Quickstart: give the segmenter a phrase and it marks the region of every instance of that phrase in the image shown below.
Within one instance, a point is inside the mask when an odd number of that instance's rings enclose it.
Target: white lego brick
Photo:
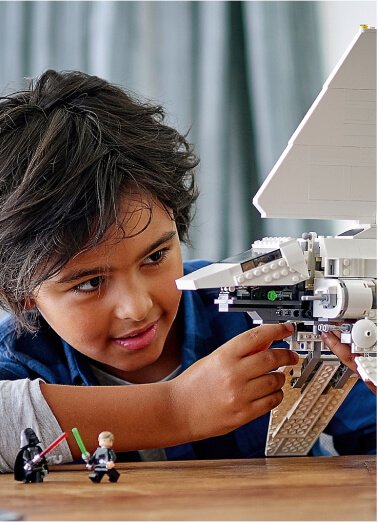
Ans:
[[[273,250],[279,249],[281,244],[290,241],[294,240],[296,238],[288,237],[265,237],[260,240],[257,240],[252,243],[252,249],[256,254],[261,253],[266,253]]]
[[[218,308],[219,312],[228,312],[229,308],[229,304],[233,304],[233,299],[230,299],[226,293],[224,294],[220,294],[218,298],[214,300],[214,304],[218,304]]]
[[[242,275],[242,270],[240,264],[236,263],[214,263],[193,272],[176,280],[176,285],[179,290],[193,290],[205,288],[217,288],[235,285],[235,278],[240,275]]]
[[[335,161],[330,165],[319,166],[318,150],[305,146],[297,145],[285,151],[284,157],[279,161],[261,187],[262,193],[258,192],[253,200],[254,204],[260,212],[262,217],[281,218],[300,218],[350,220],[360,219],[365,223],[374,223],[376,214],[375,185],[374,173],[376,169],[375,165],[357,165],[352,169],[352,165],[344,165],[338,166]],[[340,158],[347,155],[342,149],[338,153]],[[374,148],[372,156],[377,155]],[[295,175],[300,171],[300,176]]]
[[[361,203],[365,202],[370,206],[376,201],[375,192],[376,185],[375,172],[376,167],[375,162],[367,165],[361,162],[356,163],[361,156],[365,158],[376,154],[376,148],[366,149],[365,155],[361,155],[361,149],[353,148],[341,148],[333,149],[333,157],[329,158],[327,164],[323,159],[323,155],[328,148],[312,147],[311,153],[310,164],[305,169],[308,179],[308,189],[307,200],[313,204],[317,202],[322,205],[335,204],[337,209],[328,208],[326,213],[343,212],[349,213],[348,204],[362,212],[363,210]]]
[[[375,260],[377,258],[376,243],[376,239],[351,239],[347,237],[319,237],[320,255],[324,258],[336,259],[339,258],[364,259],[371,259]]]
[[[377,387],[377,361],[376,357],[355,357],[355,361],[357,365],[358,372],[361,377],[365,382],[367,381],[372,382]]]
[[[296,240],[294,240],[281,244],[280,249],[283,257],[286,261],[289,268],[295,270],[307,279],[309,275],[303,252],[300,246]]]
[[[309,276],[304,254],[297,240],[290,238],[282,238],[264,238],[262,241],[256,242],[252,245],[253,250],[267,247],[271,250],[280,249],[282,258],[269,262],[245,272],[236,278],[236,284],[246,286],[263,286],[292,285],[307,279]]]
[[[328,347],[325,346],[320,336],[320,333],[315,334],[312,332],[302,332],[300,331],[296,333],[295,344],[296,345],[292,347],[296,350],[301,350],[309,352],[313,352],[316,347],[320,346],[321,351],[329,351]]]
[[[332,276],[342,278],[363,278],[365,277],[376,278],[377,266],[376,260],[371,259],[360,259],[341,258],[333,260],[326,259],[324,263],[324,276],[331,276],[331,266],[332,268]]]
[[[285,259],[281,258],[257,267],[245,272],[241,275],[236,277],[236,285],[245,286],[266,286],[289,285],[293,285],[306,280],[308,276],[308,272],[304,274],[299,272],[294,268],[289,267]],[[302,265],[300,268],[303,269]]]
[[[295,144],[314,147],[313,152],[324,146],[329,151],[334,151],[336,159],[343,147],[354,147],[375,148],[375,124],[374,115],[376,108],[375,89],[364,90],[329,89],[326,96],[322,97],[315,111],[311,113],[311,122],[303,126],[302,131],[296,138]],[[324,134],[318,131],[328,114],[329,118],[329,125]]]

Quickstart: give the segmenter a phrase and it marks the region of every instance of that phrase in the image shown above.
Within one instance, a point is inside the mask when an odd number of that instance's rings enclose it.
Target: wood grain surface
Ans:
[[[10,474],[0,475],[0,509],[17,512],[26,520],[212,520],[316,520],[320,521],[329,520],[376,520],[376,458],[372,456],[349,456],[345,457],[299,457],[241,460],[129,463],[119,464],[117,468],[121,474],[118,484],[109,483],[106,475],[101,484],[93,484],[88,478],[88,471],[82,466],[65,465],[53,468],[42,484],[25,484],[16,482]]]

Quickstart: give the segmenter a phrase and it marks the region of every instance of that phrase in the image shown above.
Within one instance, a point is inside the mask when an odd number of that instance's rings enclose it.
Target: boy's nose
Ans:
[[[140,288],[136,288],[132,293],[130,289],[119,293],[117,299],[114,309],[115,316],[120,319],[130,319],[134,321],[143,321],[148,316],[149,312],[153,306],[153,302],[149,293]]]

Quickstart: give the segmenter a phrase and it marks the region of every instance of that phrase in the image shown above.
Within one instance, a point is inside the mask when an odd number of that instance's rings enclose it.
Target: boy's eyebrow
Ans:
[[[57,280],[57,283],[61,284],[64,283],[69,283],[83,278],[89,276],[94,276],[98,274],[104,270],[104,267],[98,267],[100,266],[83,269],[75,269],[66,274]],[[141,254],[140,257],[141,259],[145,257],[152,252],[161,245],[166,242],[171,240],[177,234],[176,230],[174,230],[163,233],[161,237],[148,246]]]
[[[141,254],[141,258],[145,257],[154,250],[164,243],[173,239],[176,234],[176,230],[172,230],[167,232],[163,233],[161,237],[155,241],[144,250]]]
[[[72,270],[72,271],[63,276],[56,281],[57,283],[61,284],[73,282],[88,276],[92,276],[92,277],[104,270],[104,268],[96,267],[92,267],[94,268]]]

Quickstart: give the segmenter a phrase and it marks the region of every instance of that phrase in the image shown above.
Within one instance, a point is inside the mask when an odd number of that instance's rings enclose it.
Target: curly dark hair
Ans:
[[[192,147],[181,134],[164,123],[165,113],[161,106],[141,101],[118,87],[102,79],[76,71],[58,72],[49,69],[37,79],[31,81],[28,89],[0,98],[0,305],[15,315],[18,331],[36,329],[33,315],[25,311],[25,301],[41,283],[56,273],[74,256],[99,244],[109,228],[116,223],[121,196],[138,193],[152,196],[171,212],[176,223],[180,240],[188,243],[188,228],[193,215],[193,206],[198,194],[194,177],[194,170],[198,163]]]

